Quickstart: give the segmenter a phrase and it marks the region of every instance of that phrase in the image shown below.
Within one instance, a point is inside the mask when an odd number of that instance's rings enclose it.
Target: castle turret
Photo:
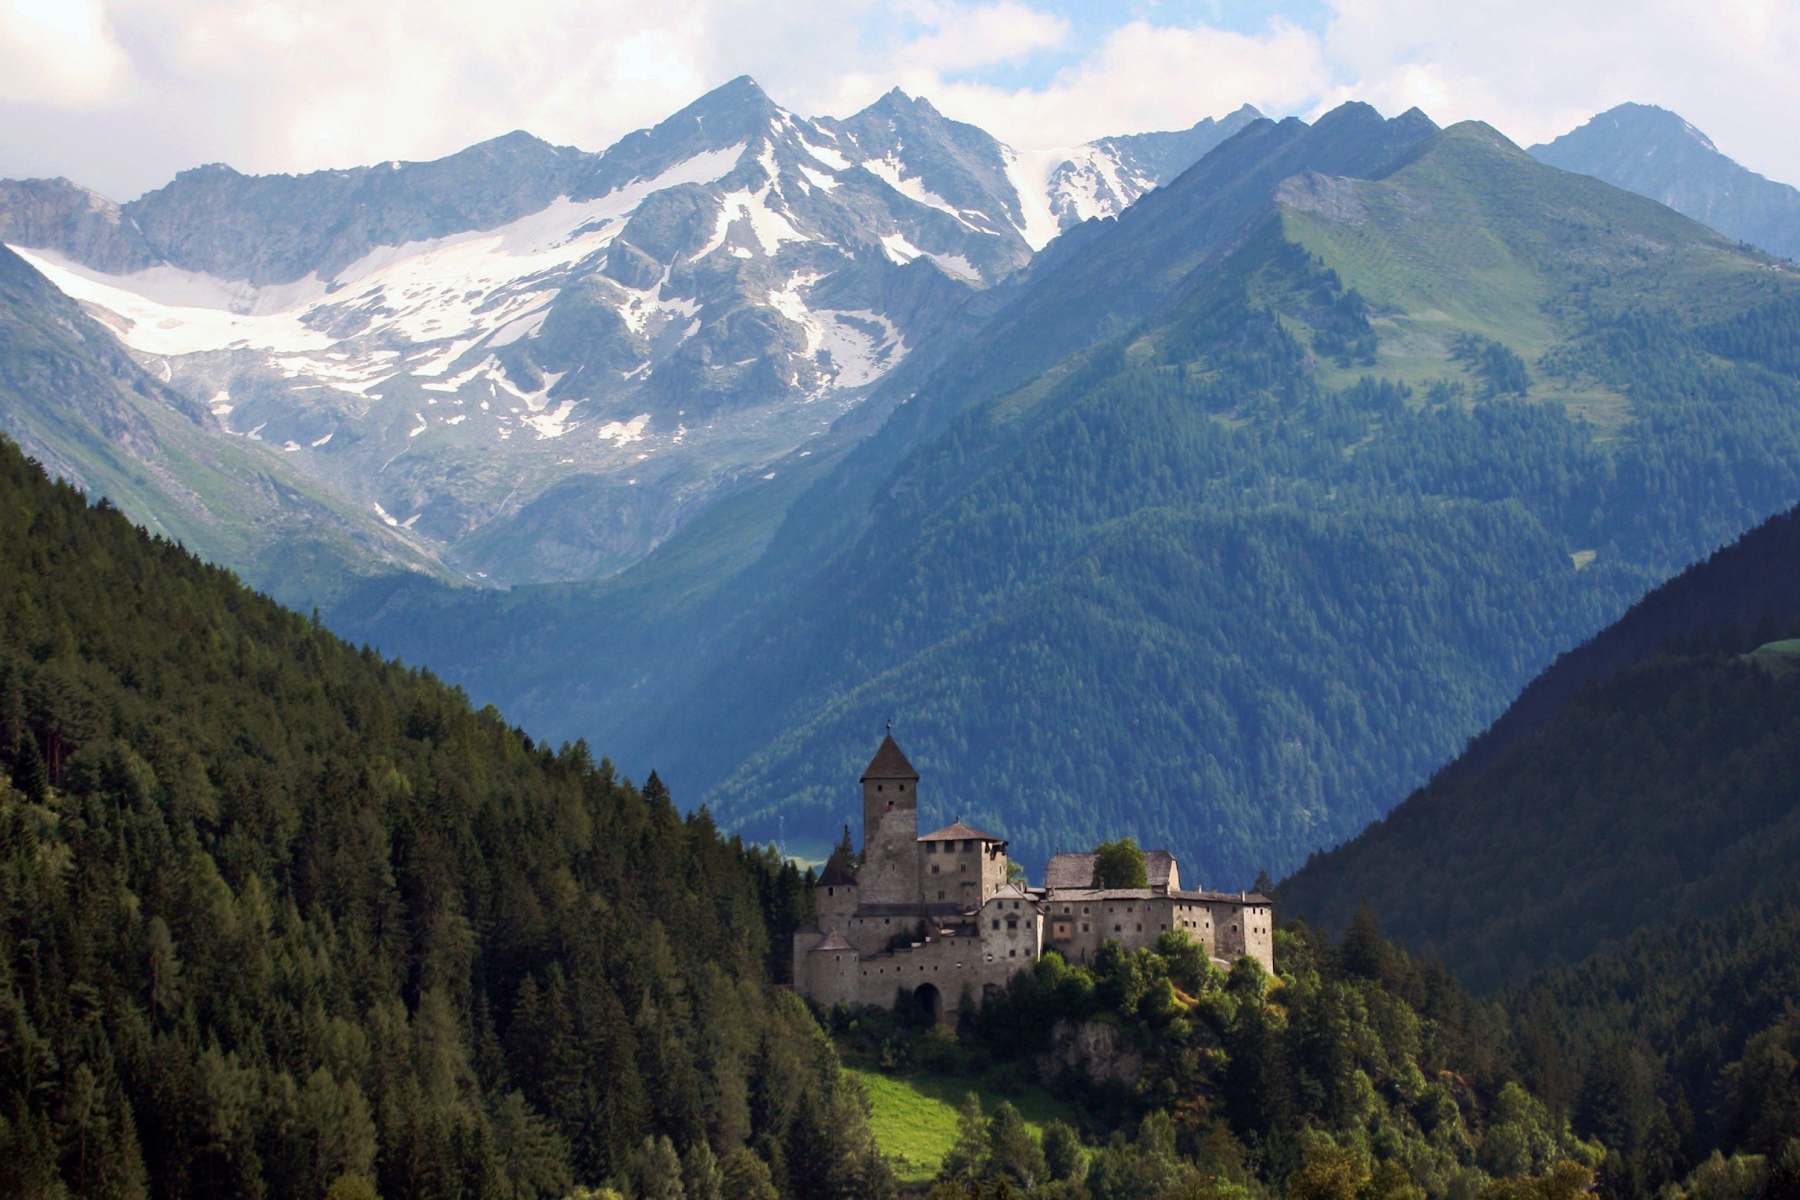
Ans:
[[[862,861],[856,877],[861,904],[917,904],[919,886],[917,800],[918,775],[890,735],[886,736],[861,778],[864,806],[864,841]]]
[[[817,922],[822,931],[849,931],[851,919],[859,903],[859,892],[856,875],[851,866],[847,846],[841,844],[832,853],[814,887]]]

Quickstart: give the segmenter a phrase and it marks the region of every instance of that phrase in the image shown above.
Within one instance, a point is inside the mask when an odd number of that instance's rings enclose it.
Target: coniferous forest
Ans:
[[[354,648],[59,483],[7,445],[0,448],[1,541],[12,570],[0,603],[8,782],[0,786],[0,1189],[19,1196],[558,1197],[611,1193],[634,1200],[879,1200],[897,1186],[870,1133],[867,1096],[839,1067],[839,1050],[921,1069],[1038,1079],[1061,1030],[1107,1029],[1141,1069],[1111,1078],[1075,1071],[1050,1081],[1080,1120],[1023,1134],[1014,1109],[971,1104],[936,1185],[940,1198],[1010,1193],[1096,1200],[1207,1196],[1417,1200],[1577,1196],[1598,1176],[1609,1196],[1650,1194],[1603,1164],[1637,1154],[1639,1130],[1589,1122],[1536,1043],[1522,1044],[1505,1007],[1473,998],[1442,968],[1412,960],[1360,916],[1337,944],[1299,922],[1279,932],[1274,977],[1246,958],[1227,974],[1177,934],[1134,954],[1110,946],[1090,968],[1051,955],[945,1029],[900,1003],[892,1013],[814,1010],[785,990],[787,938],[809,905],[809,880],[777,856],[721,837],[703,810],[683,817],[654,776],[635,787],[582,745],[542,746],[428,675]],[[1558,1062],[1574,1062],[1587,1037],[1574,1023]],[[1683,1158],[1672,1153],[1648,1167],[1666,1181]],[[1786,1130],[1762,1121],[1758,1148]]]
[[[770,990],[806,893],[793,866],[719,835],[704,812],[683,817],[654,777],[635,787],[582,745],[541,746],[427,675],[358,651],[60,483],[0,444],[0,710],[9,782],[0,783],[0,1193],[9,1196],[562,1197],[580,1183],[632,1180],[643,1197],[701,1172],[734,1197],[883,1195],[886,1185],[856,1097],[839,1078],[833,1048],[798,999]]]

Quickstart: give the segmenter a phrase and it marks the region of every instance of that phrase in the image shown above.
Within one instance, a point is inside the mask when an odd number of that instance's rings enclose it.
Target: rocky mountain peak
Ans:
[[[1656,200],[1727,235],[1789,258],[1800,257],[1800,190],[1748,170],[1719,151],[1708,136],[1674,112],[1651,105],[1628,102],[1609,109],[1549,143],[1530,147],[1529,154],[1549,165],[1589,175]]]

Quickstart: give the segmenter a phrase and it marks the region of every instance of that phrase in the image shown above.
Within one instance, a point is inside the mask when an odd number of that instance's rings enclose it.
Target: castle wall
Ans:
[[[973,1004],[979,1004],[987,988],[1003,986],[1017,970],[1030,968],[1035,961],[1035,948],[1029,943],[1030,931],[1015,931],[1013,940],[996,943],[984,936],[936,938],[915,946],[863,958],[858,965],[860,976],[857,1003],[891,1009],[898,989],[914,992],[927,983],[939,993],[939,1021],[954,1023],[965,992]]]
[[[1219,928],[1217,957],[1231,963],[1245,954],[1258,959],[1267,971],[1273,973],[1272,911],[1268,905],[1237,903],[1226,900],[1214,902],[1214,919]]]
[[[1128,951],[1154,946],[1163,931],[1180,928],[1205,948],[1209,956],[1230,963],[1246,953],[1258,959],[1268,971],[1273,972],[1272,912],[1267,904],[1246,904],[1231,896],[1199,893],[1162,893],[1147,889],[1091,890],[1060,889],[1045,899],[1049,929],[1045,943],[1073,963],[1091,964],[1102,942],[1115,939]]]
[[[924,915],[917,904],[902,905],[863,905],[848,921],[842,931],[851,944],[864,954],[885,953],[891,938],[902,935],[912,935]]]

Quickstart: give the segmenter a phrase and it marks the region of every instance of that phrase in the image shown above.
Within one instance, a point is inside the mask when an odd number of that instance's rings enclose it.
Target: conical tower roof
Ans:
[[[861,778],[861,782],[876,780],[917,780],[921,777],[913,768],[890,734],[888,733]]]
[[[849,862],[847,853],[842,846],[835,848],[829,857],[817,882],[817,886],[856,886],[855,874]]]

